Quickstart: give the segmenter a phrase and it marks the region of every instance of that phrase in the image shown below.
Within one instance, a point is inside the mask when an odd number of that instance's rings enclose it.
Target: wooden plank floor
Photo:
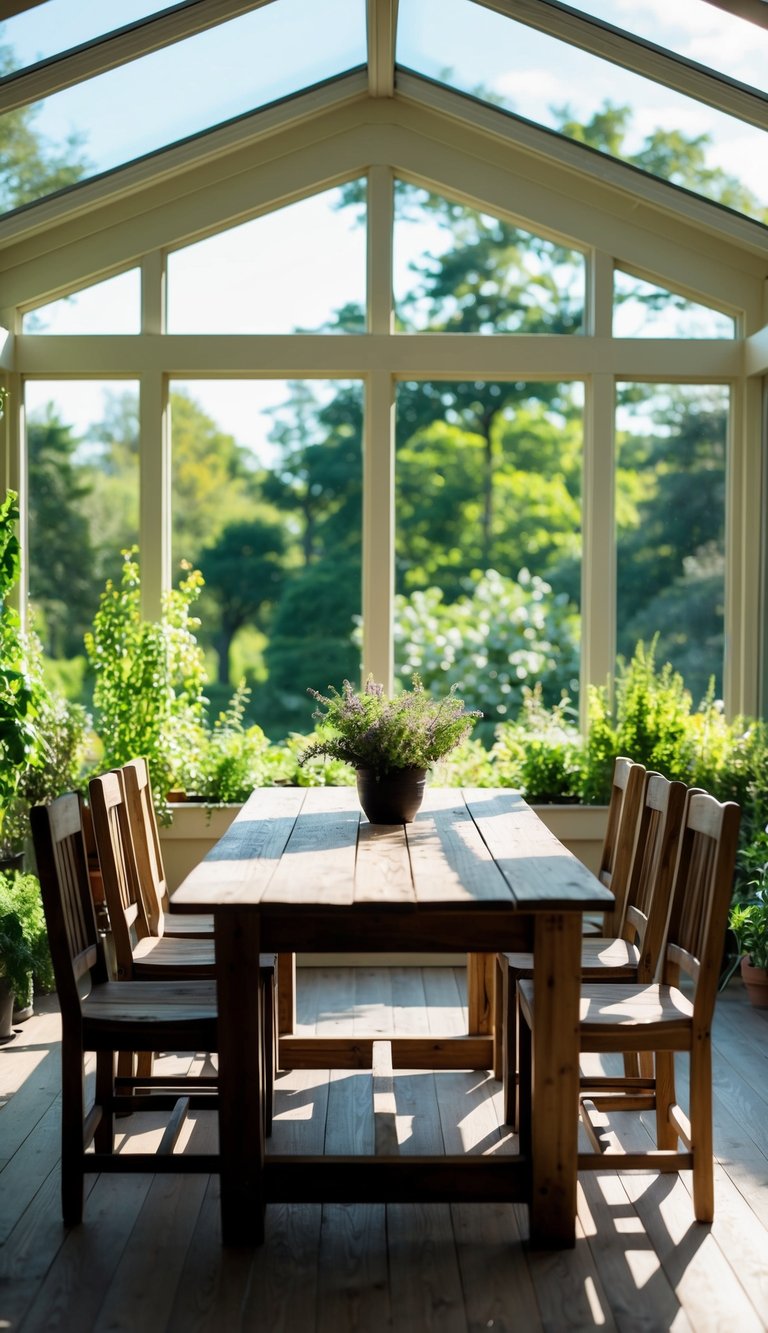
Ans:
[[[526,1208],[517,1205],[269,1206],[266,1243],[260,1250],[221,1251],[217,1179],[195,1176],[114,1176],[89,1179],[84,1225],[66,1233],[60,1223],[58,1014],[50,997],[0,1052],[0,1329],[177,1333],[285,1330],[289,1333],[401,1330],[629,1330],[759,1331],[768,1328],[768,1014],[750,1009],[737,979],[719,999],[715,1025],[716,1217],[712,1228],[693,1222],[688,1178],[608,1171],[580,1177],[578,1241],[573,1252],[547,1253],[528,1249]],[[312,969],[299,972],[299,1021],[305,1031],[448,1033],[462,1031],[464,978],[461,969]],[[500,1087],[487,1073],[394,1073],[400,1152],[506,1152],[516,1144],[500,1121]],[[371,1152],[373,1140],[371,1083],[365,1072],[288,1072],[278,1078],[273,1150]],[[190,1126],[190,1145],[215,1150],[215,1116],[205,1112]],[[649,1140],[639,1119],[624,1115],[621,1136],[628,1145]],[[131,1132],[129,1147],[144,1147],[160,1135],[157,1125]]]

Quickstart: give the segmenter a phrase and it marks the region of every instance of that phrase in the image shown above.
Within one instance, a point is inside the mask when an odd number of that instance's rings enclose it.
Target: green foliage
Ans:
[[[20,566],[20,551],[16,530],[19,514],[16,492],[8,491],[0,507],[0,833],[5,815],[15,796],[22,773],[37,759],[38,731],[35,724],[35,701],[18,614],[8,599],[18,579]]]
[[[414,675],[411,689],[389,697],[370,676],[363,691],[359,692],[345,679],[341,694],[333,687],[327,696],[311,688],[307,691],[323,706],[312,715],[319,721],[318,738],[309,745],[299,760],[302,764],[320,753],[381,775],[393,769],[427,768],[461,744],[467,738],[479,713],[465,710],[463,701],[457,698],[453,686],[441,700],[434,700],[426,693],[418,676]]]
[[[166,594],[161,621],[153,622],[142,619],[139,567],[134,549],[124,552],[122,578],[119,586],[108,580],[91,630],[86,636],[86,651],[95,677],[94,694],[97,730],[104,746],[103,766],[118,767],[137,755],[147,757],[159,817],[166,820],[165,799],[196,739],[203,716],[205,671],[203,655],[194,633],[198,623],[190,609],[199,594],[202,582],[199,571],[190,571],[177,587]]]
[[[768,969],[768,887],[766,883],[767,863],[762,866],[762,887],[758,888],[754,901],[747,903],[737,903],[732,906],[729,921],[730,927],[736,937],[739,955],[746,956],[753,967]]]
[[[526,692],[535,686],[544,703],[555,704],[566,681],[575,689],[578,681],[577,618],[563,596],[556,596],[546,582],[522,568],[516,580],[507,578],[490,569],[473,584],[469,593],[447,605],[438,586],[396,598],[395,617],[396,660],[400,674],[410,677],[416,671],[427,689],[438,691],[454,685],[471,707],[481,709],[484,720],[479,733],[490,741],[494,724],[520,711]]]
[[[219,714],[212,727],[201,725],[197,733],[191,736],[192,744],[180,762],[177,779],[185,791],[209,802],[224,803],[243,803],[256,786],[269,785],[269,769],[265,760],[270,742],[258,725],[245,726],[244,718],[250,691],[242,681],[225,710]]]
[[[497,726],[495,742],[491,752],[492,768],[497,784],[516,788],[532,803],[569,803],[579,799],[581,738],[572,716],[570,701],[565,696],[550,710],[545,705],[539,687],[525,692],[522,708],[517,720]]]
[[[35,875],[15,873],[0,874],[0,975],[5,975],[16,997],[17,1007],[22,1008],[30,1003],[32,982],[39,991],[53,990],[54,980],[39,883]]]

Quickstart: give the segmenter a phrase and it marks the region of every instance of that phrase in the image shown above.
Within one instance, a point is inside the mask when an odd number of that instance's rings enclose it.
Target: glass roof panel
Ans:
[[[58,93],[23,110],[48,157],[72,163],[74,139],[80,179],[111,169],[364,63],[366,56],[365,7],[363,0],[281,0],[155,52]],[[35,191],[25,180],[25,192],[15,198],[0,168],[0,196],[7,207],[41,197],[52,189],[46,178]],[[0,118],[0,140],[9,121],[19,111]]]
[[[397,57],[400,64],[543,125],[754,218],[768,223],[768,179],[764,169],[767,141],[765,132],[650,80],[466,0],[400,0]]]
[[[6,20],[0,26],[0,42],[10,49],[10,63],[2,68],[4,73],[23,68],[146,17],[165,8],[158,0],[110,0],[107,6],[103,0],[46,0],[30,9]]]
[[[701,0],[678,0],[672,5],[666,0],[579,0],[578,9],[688,59],[764,92],[768,89],[768,30]]]

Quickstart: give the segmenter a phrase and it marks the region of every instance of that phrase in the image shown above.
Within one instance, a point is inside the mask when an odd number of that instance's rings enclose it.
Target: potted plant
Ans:
[[[345,762],[356,768],[358,795],[364,811],[372,823],[410,823],[422,802],[428,767],[459,746],[468,736],[480,712],[466,710],[462,700],[456,697],[454,685],[441,700],[433,700],[425,691],[417,674],[412,677],[412,689],[390,696],[370,676],[361,692],[345,679],[341,693],[331,686],[329,696],[310,688],[307,692],[323,706],[312,715],[318,723],[317,737],[300,756],[301,765],[320,754]]]
[[[758,889],[753,901],[734,904],[731,909],[729,923],[736,939],[741,961],[741,974],[751,1002],[755,1007],[768,1008],[768,886],[764,885]]]
[[[19,1021],[31,1011],[33,983],[44,989],[52,989],[54,982],[39,884],[35,875],[13,872],[0,875],[0,1041],[12,1036],[11,1021]]]

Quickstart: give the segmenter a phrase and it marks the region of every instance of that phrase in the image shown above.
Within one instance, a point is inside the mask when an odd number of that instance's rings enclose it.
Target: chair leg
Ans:
[[[110,1051],[98,1051],[97,1055],[96,1068],[96,1090],[95,1097],[96,1103],[101,1109],[101,1118],[94,1132],[94,1145],[97,1152],[111,1154],[114,1149],[114,1115],[110,1104],[114,1094],[114,1072],[115,1062],[114,1053]]]
[[[712,1222],[714,1215],[714,1194],[711,1048],[708,1039],[692,1050],[690,1065],[690,1117],[693,1166],[692,1178],[694,1213],[697,1221],[704,1223]]]
[[[657,1147],[661,1150],[676,1150],[678,1142],[677,1132],[669,1117],[669,1109],[676,1104],[674,1054],[669,1051],[655,1053],[656,1087],[656,1137]]]
[[[530,1157],[532,1146],[532,1084],[533,1080],[532,1057],[532,1034],[531,1029],[520,1013],[519,1006],[517,1016],[519,1024],[517,1050],[518,1054],[518,1071],[516,1081],[518,1093],[518,1102],[517,1131],[519,1135],[519,1147],[521,1154]]]
[[[84,1149],[84,1095],[83,1052],[79,1044],[69,1041],[63,1034],[61,1047],[62,1067],[61,1169],[61,1192],[63,1221],[66,1226],[77,1225],[82,1221],[84,1189],[83,1155]]]
[[[264,1082],[265,1086],[264,1109],[264,1125],[266,1137],[271,1135],[272,1129],[275,1069],[277,1064],[276,990],[274,973],[270,973],[262,983],[263,1019]]]
[[[504,974],[506,967],[506,961],[498,953],[495,957],[493,994],[493,1077],[499,1081],[503,1081],[503,1051],[504,1013],[503,996]]]
[[[516,977],[508,965],[504,969],[503,992],[503,1006],[504,1016],[502,1038],[503,1081],[504,1089],[504,1120],[516,1133],[519,1129],[519,1103],[520,1099],[519,1084],[519,1049],[521,1020]]]

